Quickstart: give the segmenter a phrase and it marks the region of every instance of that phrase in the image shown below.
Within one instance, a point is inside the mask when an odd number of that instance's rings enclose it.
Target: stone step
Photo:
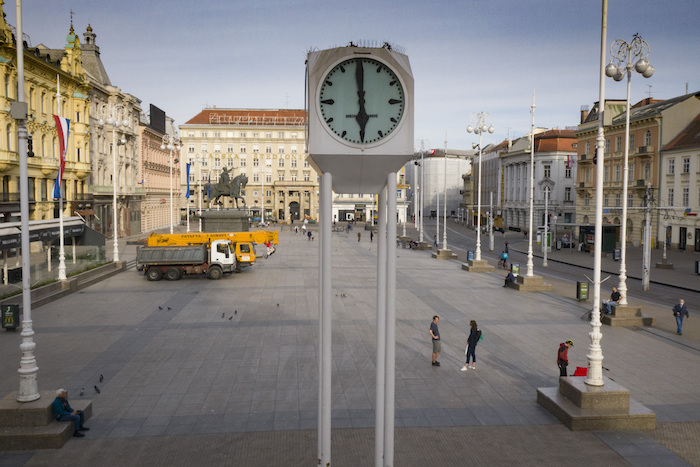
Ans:
[[[559,392],[577,406],[585,409],[589,408],[606,409],[618,409],[627,410],[629,407],[630,395],[629,390],[608,378],[604,379],[604,386],[590,386],[585,383],[586,377],[567,377],[563,378],[559,378]]]
[[[495,269],[494,266],[489,265],[488,261],[484,260],[471,260],[466,263],[462,263],[461,269],[471,272],[494,272]]]
[[[630,398],[628,409],[622,409],[604,408],[600,409],[579,407],[560,393],[557,387],[537,388],[537,402],[554,415],[572,431],[597,430],[652,430],[656,428],[656,415],[651,410]]]
[[[0,428],[0,451],[28,450],[47,449],[60,449],[72,436],[74,432],[74,427],[72,422],[58,422],[54,420],[46,426],[10,427]]]
[[[642,326],[655,326],[655,318],[651,317],[642,316],[632,317],[618,317],[611,315],[603,315],[601,319],[601,323],[611,326],[627,327]]]

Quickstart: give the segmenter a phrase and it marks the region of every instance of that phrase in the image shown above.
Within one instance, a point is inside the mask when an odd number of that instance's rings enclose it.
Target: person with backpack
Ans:
[[[475,355],[475,349],[478,342],[482,339],[482,335],[481,331],[477,329],[477,324],[474,320],[470,320],[470,332],[469,336],[467,340],[467,345],[465,351],[466,358],[466,362],[465,366],[461,368],[461,371],[468,371],[469,367],[470,357],[472,361],[472,370],[476,370],[475,365],[476,360]]]
[[[569,363],[568,354],[568,349],[574,345],[572,340],[568,340],[565,342],[560,344],[558,354],[557,360],[557,364],[560,370],[560,377],[567,377],[567,367]]]

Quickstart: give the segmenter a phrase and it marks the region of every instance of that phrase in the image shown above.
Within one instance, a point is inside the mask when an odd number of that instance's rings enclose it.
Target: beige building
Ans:
[[[318,211],[318,175],[306,160],[305,119],[304,110],[250,109],[220,109],[213,107],[207,108],[179,127],[182,144],[181,171],[182,193],[186,190],[186,163],[190,163],[190,196],[188,205],[192,214],[209,207],[208,193],[205,186],[210,179],[212,184],[217,184],[225,168],[230,180],[242,174],[248,178],[247,184],[241,193],[245,206],[253,218],[259,218],[264,210],[264,219],[287,223],[305,219],[316,220]],[[222,208],[230,208],[235,206],[233,198],[222,197]]]
[[[70,120],[70,131],[62,186],[64,215],[72,216],[74,211],[83,209],[87,190],[87,177],[90,171],[89,138],[89,84],[82,66],[79,42],[71,27],[63,49],[49,49],[42,44],[35,47],[28,46],[24,47],[24,92],[29,114],[26,124],[34,156],[28,158],[29,211],[31,220],[58,218],[59,201],[53,201],[52,192],[58,171],[59,157],[59,144],[54,115],[59,113],[59,101],[57,97],[57,76],[60,80],[60,114]],[[3,81],[0,91],[2,106],[0,113],[0,176],[2,180],[2,190],[0,194],[0,222],[19,221],[19,168],[17,123],[10,115],[10,103],[17,101],[17,87],[16,48],[13,28],[6,22],[3,13],[0,22],[0,77]]]

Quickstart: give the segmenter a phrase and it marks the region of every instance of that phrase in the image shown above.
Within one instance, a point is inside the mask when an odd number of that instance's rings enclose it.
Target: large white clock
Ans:
[[[403,85],[394,70],[384,63],[373,58],[359,56],[344,60],[332,67],[322,79],[317,98],[321,117],[329,131],[337,138],[347,142],[362,145],[376,144],[388,137],[399,125],[404,115],[406,100]]]

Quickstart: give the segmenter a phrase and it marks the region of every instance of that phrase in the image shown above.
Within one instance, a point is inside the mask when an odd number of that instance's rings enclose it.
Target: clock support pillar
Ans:
[[[327,172],[321,176],[320,185],[319,248],[319,372],[318,438],[318,465],[330,466],[331,458],[331,386],[332,356],[331,348],[332,334],[332,306],[331,302],[332,276],[331,272],[332,190],[332,175]]]

